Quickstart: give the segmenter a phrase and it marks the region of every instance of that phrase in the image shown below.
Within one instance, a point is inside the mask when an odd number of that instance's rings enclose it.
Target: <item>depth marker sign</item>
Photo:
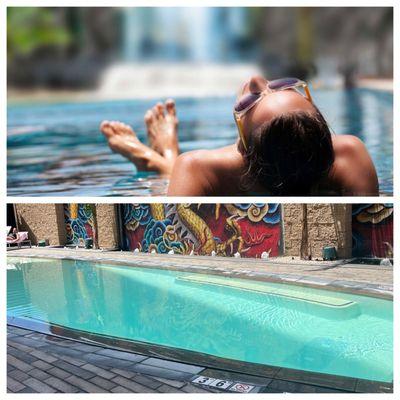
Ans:
[[[195,377],[191,382],[211,387],[242,393],[248,393],[256,387],[253,385],[225,380],[207,377],[208,376],[200,376]]]

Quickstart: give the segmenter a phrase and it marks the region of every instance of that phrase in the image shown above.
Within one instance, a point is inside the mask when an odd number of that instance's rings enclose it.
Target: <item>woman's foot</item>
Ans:
[[[151,147],[161,155],[166,158],[171,160],[175,160],[179,153],[177,132],[178,126],[178,120],[176,116],[176,110],[174,101],[170,99],[166,101],[165,105],[159,103],[151,109],[147,111],[144,118],[146,123],[149,140]]]
[[[132,128],[128,125],[117,121],[103,121],[100,126],[100,129],[108,141],[109,146],[113,151],[122,155],[134,163],[139,171],[153,171],[158,172],[163,175],[170,175],[174,163],[162,156],[157,152],[151,148],[140,142]]]

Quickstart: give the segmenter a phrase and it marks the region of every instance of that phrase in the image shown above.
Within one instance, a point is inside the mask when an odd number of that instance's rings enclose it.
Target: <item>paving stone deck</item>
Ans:
[[[102,347],[47,335],[12,326],[7,326],[7,392],[16,393],[170,393],[222,393],[227,391],[192,383],[193,378],[199,375],[220,379],[250,384],[254,386],[253,393],[275,393],[288,392],[317,393],[346,392],[346,390],[334,389],[318,385],[312,385],[284,380],[237,373],[165,360]]]

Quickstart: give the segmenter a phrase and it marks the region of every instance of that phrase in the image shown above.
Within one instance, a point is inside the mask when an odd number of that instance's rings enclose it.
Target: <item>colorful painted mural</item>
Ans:
[[[352,228],[353,246],[352,253],[354,257],[393,257],[393,204],[353,204],[352,209]]]
[[[148,252],[167,253],[172,251],[178,254],[191,254],[208,255],[214,253],[220,256],[232,256],[238,253],[243,257],[260,257],[263,252],[268,252],[270,256],[276,256],[280,254],[281,227],[281,210],[279,204],[260,204],[125,204],[121,205],[124,235],[124,250],[133,250],[137,248],[142,252]]]
[[[85,245],[85,240],[91,238],[95,243],[95,208],[94,204],[64,204],[64,213],[67,238],[67,244],[83,246]]]

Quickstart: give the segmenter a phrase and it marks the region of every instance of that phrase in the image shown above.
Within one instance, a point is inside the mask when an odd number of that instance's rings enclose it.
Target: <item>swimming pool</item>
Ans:
[[[41,321],[74,329],[197,352],[233,360],[391,383],[393,377],[393,313],[391,301],[371,297],[313,289],[304,287],[169,270],[120,266],[83,261],[9,257],[7,275],[7,316]]]
[[[8,106],[8,196],[51,196],[74,195],[86,196],[161,195],[165,193],[168,182],[153,174],[138,173],[133,165],[118,155],[111,152],[98,128],[103,119],[124,121],[132,125],[142,141],[146,136],[143,120],[144,113],[156,100],[134,100],[85,103],[52,103],[18,104]],[[334,90],[316,90],[313,95],[316,103],[327,117],[329,123],[337,134],[353,133],[365,142],[377,168],[381,192],[390,195],[393,191],[393,165],[392,161],[393,147],[393,93],[361,89],[355,89],[350,91]],[[180,133],[181,151],[203,148],[210,149],[233,143],[237,135],[232,113],[233,98],[181,98],[176,101],[180,123]]]

